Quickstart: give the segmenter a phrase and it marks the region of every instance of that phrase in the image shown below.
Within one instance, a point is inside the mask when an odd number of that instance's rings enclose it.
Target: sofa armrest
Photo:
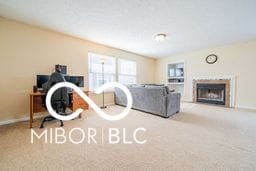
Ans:
[[[180,110],[180,106],[181,94],[179,93],[171,93],[167,95],[166,98],[167,108],[166,113],[167,111],[167,116],[170,116],[174,114],[179,112]]]

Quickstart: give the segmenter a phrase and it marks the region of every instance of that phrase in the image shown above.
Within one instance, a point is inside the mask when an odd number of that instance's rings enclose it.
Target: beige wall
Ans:
[[[179,61],[185,61],[186,67],[186,74],[185,95],[182,99],[190,101],[192,98],[192,81],[194,77],[209,76],[236,76],[236,106],[256,108],[256,91],[253,90],[256,86],[256,80],[254,75],[256,72],[256,40],[248,42],[220,47],[201,50],[156,60],[117,49],[112,48],[47,30],[5,19],[0,17],[0,92],[1,96],[0,101],[0,121],[24,118],[28,117],[29,109],[29,95],[32,91],[32,87],[35,83],[35,78],[37,74],[48,74],[52,72],[55,64],[63,64],[68,66],[68,73],[71,75],[85,75],[85,84],[88,88],[87,58],[88,52],[92,52],[137,61],[137,65],[138,83],[167,83],[167,64]],[[216,64],[210,65],[205,63],[205,58],[209,53],[214,53],[218,55],[219,59]],[[113,93],[107,94],[106,103],[113,103]],[[91,97],[100,105],[101,99],[91,93]]]
[[[183,100],[191,101],[192,97],[192,82],[193,78],[203,77],[228,76],[236,76],[236,93],[235,106],[241,107],[256,108],[256,76],[255,78],[256,70],[256,40],[252,41],[220,47],[191,52],[173,56],[166,58],[160,59],[156,61],[156,83],[167,83],[167,64],[178,61],[184,61],[186,66],[186,71],[185,95],[183,98]],[[216,64],[210,65],[205,62],[205,57],[212,53],[216,54],[219,58]]]
[[[0,121],[23,118],[28,116],[29,110],[29,95],[32,91],[32,87],[35,83],[37,74],[50,74],[53,70],[54,64],[63,64],[68,66],[68,71],[69,75],[84,75],[86,80],[85,84],[88,88],[87,58],[88,52],[92,52],[121,58],[129,59],[137,61],[137,81],[140,83],[151,83],[155,82],[154,74],[155,72],[155,60],[124,51],[108,47],[62,34],[5,19],[0,17],[0,76],[1,80],[0,85],[0,92],[1,96],[0,101]],[[107,94],[107,103],[113,103],[113,94]],[[99,104],[100,98],[94,96],[94,98]]]

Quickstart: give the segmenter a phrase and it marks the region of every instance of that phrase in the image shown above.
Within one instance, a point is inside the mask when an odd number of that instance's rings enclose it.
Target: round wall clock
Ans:
[[[218,59],[218,58],[215,54],[211,54],[206,57],[206,62],[209,64],[214,64]]]

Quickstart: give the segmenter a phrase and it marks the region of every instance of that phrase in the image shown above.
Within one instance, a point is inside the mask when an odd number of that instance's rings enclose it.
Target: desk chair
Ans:
[[[57,113],[61,115],[67,115],[66,110],[67,106],[68,108],[69,102],[68,89],[66,87],[62,87],[55,91],[51,98],[51,103],[52,107],[56,112]],[[55,120],[55,118],[53,116],[49,115],[45,117],[42,122],[40,128],[44,128],[44,124],[45,122]],[[60,120],[61,127],[64,126],[63,122],[64,121]],[[56,84],[56,82],[52,82],[50,87],[51,87]],[[43,103],[44,101],[44,106],[46,107],[45,97],[44,96]]]

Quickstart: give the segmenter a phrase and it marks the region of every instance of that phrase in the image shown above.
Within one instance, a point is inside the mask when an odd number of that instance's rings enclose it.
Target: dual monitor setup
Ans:
[[[61,73],[63,74],[66,81],[69,82],[73,83],[74,84],[79,87],[84,87],[84,77],[82,76],[71,76],[67,75],[67,66],[63,65],[60,65],[61,69]],[[50,75],[37,75],[37,79],[36,84],[37,88],[42,88],[42,85],[48,81],[50,77]]]

